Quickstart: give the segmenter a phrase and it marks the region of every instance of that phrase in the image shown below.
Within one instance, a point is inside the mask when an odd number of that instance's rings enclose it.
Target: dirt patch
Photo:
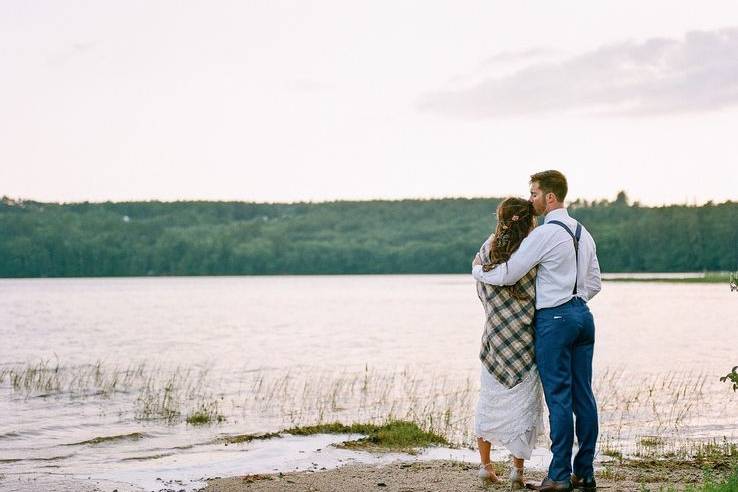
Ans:
[[[384,465],[372,465],[356,464],[330,470],[311,470],[294,473],[267,475],[254,475],[216,479],[209,482],[205,492],[274,491],[289,490],[293,492],[362,491],[368,490],[400,492],[460,491],[510,491],[510,484],[504,477],[500,484],[484,485],[477,475],[478,466],[470,463],[437,460],[439,461],[400,462]],[[716,480],[727,477],[732,470],[714,469],[707,470],[695,462],[673,462],[653,460],[629,460],[608,462],[597,475],[598,489],[615,492],[674,490],[679,491],[702,484],[707,474]],[[526,475],[527,480],[542,480],[545,475],[545,471],[535,471]],[[501,477],[507,476],[507,466],[500,463]]]

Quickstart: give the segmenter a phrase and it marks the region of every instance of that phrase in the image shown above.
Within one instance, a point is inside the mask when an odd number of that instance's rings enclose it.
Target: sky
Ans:
[[[738,2],[626,1],[511,2],[507,1],[200,1],[52,1],[0,0],[0,195],[41,201],[230,200],[273,202],[458,197],[527,196],[530,173],[555,168],[567,174],[570,199],[613,199],[620,189],[645,205],[738,201]]]

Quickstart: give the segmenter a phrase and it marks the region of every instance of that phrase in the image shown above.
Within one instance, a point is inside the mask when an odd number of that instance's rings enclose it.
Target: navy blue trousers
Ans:
[[[574,433],[577,437],[578,451],[573,462],[573,472],[579,477],[593,476],[593,462],[598,430],[597,405],[591,388],[592,372],[592,363],[595,335],[594,320],[585,302],[577,297],[560,306],[537,310],[535,317],[535,340],[536,360],[549,412],[551,447],[553,456],[548,473],[549,478],[558,481],[569,480],[572,470],[572,453]],[[575,427],[573,416],[577,419]]]

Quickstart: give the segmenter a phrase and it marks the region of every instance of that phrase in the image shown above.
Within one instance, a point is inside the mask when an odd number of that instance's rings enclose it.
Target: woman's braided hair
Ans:
[[[524,199],[512,197],[504,200],[498,205],[496,213],[497,217],[497,225],[489,251],[489,262],[483,264],[484,271],[489,271],[496,265],[507,262],[512,254],[518,249],[522,241],[536,225],[535,212],[532,203]],[[528,300],[518,295],[514,285],[510,287],[514,297],[523,300]]]

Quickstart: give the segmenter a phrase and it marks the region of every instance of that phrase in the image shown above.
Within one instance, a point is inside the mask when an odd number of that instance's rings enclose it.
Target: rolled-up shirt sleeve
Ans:
[[[475,265],[472,269],[472,275],[478,281],[493,285],[513,285],[536,265],[540,262],[544,254],[548,248],[541,232],[541,228],[536,228],[522,241],[518,250],[513,253],[507,262],[497,265],[492,269],[486,272],[483,269],[482,265]]]

